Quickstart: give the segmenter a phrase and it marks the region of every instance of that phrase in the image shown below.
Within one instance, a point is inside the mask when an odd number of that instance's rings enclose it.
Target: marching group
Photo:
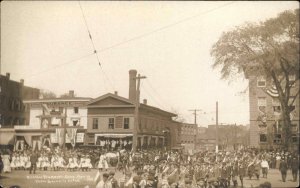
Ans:
[[[293,177],[293,181],[297,181],[299,166],[299,160],[298,153],[278,152],[260,152],[253,150],[245,150],[229,152],[200,152],[193,155],[186,155],[181,152],[175,151],[157,150],[139,151],[135,152],[124,150],[113,153],[106,152],[98,150],[86,150],[82,149],[61,151],[58,147],[53,150],[44,150],[39,154],[25,150],[22,152],[14,152],[10,155],[2,155],[3,172],[9,172],[12,170],[29,170],[29,173],[35,173],[36,169],[43,170],[67,170],[71,171],[78,170],[87,171],[94,167],[98,169],[95,182],[97,188],[133,187],[136,188],[154,188],[158,187],[167,188],[175,187],[182,188],[194,187],[201,188],[226,188],[231,186],[238,187],[238,179],[242,187],[246,176],[250,179],[259,179],[261,176],[267,180],[269,168],[276,168],[280,170],[282,177],[282,181],[285,182],[288,168],[292,170]],[[124,177],[118,180],[113,177],[116,171],[121,171]],[[271,187],[270,183],[265,183],[260,186],[265,188]],[[113,171],[107,173],[110,166],[114,166]]]

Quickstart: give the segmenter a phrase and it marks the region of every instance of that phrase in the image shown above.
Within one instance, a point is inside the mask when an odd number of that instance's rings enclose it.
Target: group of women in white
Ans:
[[[62,156],[56,153],[54,153],[50,158],[47,154],[43,154],[38,157],[36,165],[37,169],[44,170],[46,170],[51,169],[55,171],[58,170],[68,170],[73,171],[76,169],[86,170],[93,168],[90,157],[87,155],[82,155],[78,160],[77,155],[71,156],[69,157],[67,163],[65,160]],[[23,153],[21,154],[17,153],[13,153],[11,157],[9,156],[11,155],[0,155],[2,156],[3,166],[3,172],[10,172],[13,170],[29,170],[31,166],[30,155],[30,154]],[[106,167],[108,167],[107,162],[105,166]]]
[[[25,170],[30,168],[31,164],[30,160],[30,156],[29,156],[25,153],[23,154],[13,154],[12,157],[10,165],[10,168],[14,170],[15,169],[23,169]]]
[[[92,168],[94,166],[92,166],[90,157],[88,155],[85,155],[81,156],[80,160],[79,161],[77,157],[69,157],[68,161],[68,165],[66,166],[67,170],[72,170],[70,171],[77,169],[87,170]]]

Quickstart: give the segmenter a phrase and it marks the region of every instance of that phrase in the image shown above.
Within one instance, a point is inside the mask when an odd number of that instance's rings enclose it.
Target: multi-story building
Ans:
[[[27,124],[29,120],[29,116],[25,110],[25,106],[23,102],[26,99],[37,99],[39,96],[39,89],[34,88],[30,87],[24,85],[24,80],[22,79],[18,82],[10,79],[10,73],[6,73],[6,75],[0,75],[0,147],[4,147],[6,148],[13,147],[15,135],[14,125],[18,125]]]
[[[177,115],[146,104],[147,100],[140,104],[138,108],[138,120],[137,127],[135,127],[136,116],[135,112],[136,90],[136,78],[137,71],[132,69],[129,73],[129,99],[119,96],[116,91],[115,94],[108,93],[97,98],[89,102],[87,106],[88,110],[87,144],[92,145],[98,145],[111,144],[112,147],[131,148],[135,137],[137,149],[146,149],[150,147],[165,147],[170,148],[178,146],[178,142],[180,137],[179,132],[180,123],[174,121],[171,119]]]
[[[62,133],[66,132],[65,142],[67,146],[71,146],[71,140],[73,136],[76,139],[74,144],[84,144],[84,134],[87,127],[87,104],[92,98],[74,97],[74,91],[69,91],[69,95],[61,98],[47,98],[41,99],[23,100],[29,115],[29,124],[25,125],[16,125],[14,126],[16,137],[16,148],[22,148],[25,143],[29,146],[40,149],[41,146],[45,145],[50,146],[60,145],[64,144],[63,138],[61,138],[63,134]]]
[[[6,76],[0,75],[0,124],[2,128],[13,128],[14,125],[25,124],[28,122],[28,118],[26,115],[25,111],[25,107],[23,103],[23,100],[30,99],[38,99],[39,95],[39,89],[34,88],[25,86],[24,84],[24,80],[22,78],[19,82],[12,80],[10,80],[10,73],[6,73]]]
[[[192,153],[195,151],[196,139],[197,131],[197,125],[195,124],[182,123],[181,128],[181,144],[184,148],[185,152]]]
[[[282,147],[283,131],[283,127],[284,125],[281,119],[281,105],[278,99],[278,94],[276,89],[271,79],[261,76],[246,75],[246,77],[249,81],[249,92],[250,114],[250,146],[265,149],[276,149]],[[299,140],[299,98],[298,95],[292,107],[293,111],[289,114],[292,122],[291,132],[292,130],[292,140],[294,148],[298,148]],[[291,74],[289,80],[293,83],[291,90],[290,89],[291,96],[290,100],[293,100],[296,94],[299,90],[299,80],[295,84],[295,76]]]

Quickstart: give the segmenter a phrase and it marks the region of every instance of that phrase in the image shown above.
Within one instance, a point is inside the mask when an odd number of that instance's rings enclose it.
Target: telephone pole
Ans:
[[[138,137],[137,136],[138,132],[137,128],[138,130],[139,118],[139,109],[140,87],[140,81],[141,79],[145,79],[147,77],[145,76],[141,76],[139,73],[138,76],[133,79],[136,79],[138,81],[137,84],[136,96],[135,107],[135,111],[134,115],[135,117],[133,133],[133,140],[132,147],[133,151],[136,151]]]
[[[203,111],[200,109],[193,109],[188,111],[193,111],[194,117],[194,124],[197,125],[197,112],[199,111]]]
[[[218,100],[216,103],[216,153],[218,153],[218,147],[219,143],[218,134]]]

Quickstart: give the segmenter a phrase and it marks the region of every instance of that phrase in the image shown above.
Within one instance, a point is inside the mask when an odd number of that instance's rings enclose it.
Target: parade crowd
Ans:
[[[28,149],[21,151],[1,151],[1,164],[0,168],[3,173],[7,173],[22,170],[26,170],[33,174],[37,171],[45,171],[49,170],[56,171],[88,171],[94,168],[98,169],[94,179],[96,188],[114,188],[118,187],[135,188],[187,188],[191,187],[200,188],[222,188],[243,186],[245,176],[251,179],[268,178],[268,171],[270,168],[277,169],[281,172],[281,178],[284,183],[286,179],[287,170],[292,170],[293,181],[297,181],[299,166],[299,160],[298,153],[281,152],[281,151],[272,152],[252,150],[243,150],[227,152],[217,152],[219,153],[204,151],[192,155],[184,154],[179,151],[171,151],[154,149],[150,150],[133,152],[125,149],[117,151],[108,151],[97,149],[83,148],[63,150],[58,147],[53,149],[45,148],[38,152],[34,152]],[[259,187],[267,188],[272,187],[270,183],[266,182]],[[122,177],[117,180],[114,176],[116,172],[121,172]]]

